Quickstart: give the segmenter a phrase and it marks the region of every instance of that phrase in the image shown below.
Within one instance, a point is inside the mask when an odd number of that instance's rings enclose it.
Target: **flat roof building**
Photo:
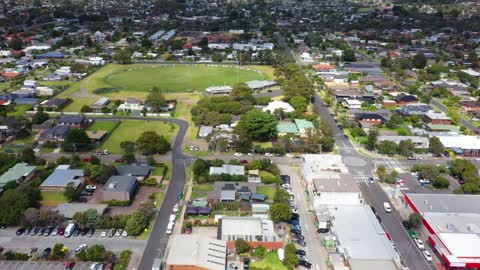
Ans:
[[[357,184],[352,175],[348,174],[337,174],[325,173],[327,174],[322,174],[313,180],[313,184],[314,190],[312,203],[315,210],[339,205],[359,205],[365,203],[361,192],[357,185]]]
[[[440,255],[445,264],[450,267],[480,268],[480,227],[480,197],[476,195],[434,194],[415,194],[407,193],[405,197],[406,204],[415,212],[421,214],[423,218],[423,223],[429,232],[428,239],[431,244]]]
[[[179,269],[200,270],[208,269],[215,270],[226,270],[226,263],[227,245],[226,241],[214,239],[203,235],[174,234],[172,240],[168,255],[166,259],[166,269],[175,270]]]

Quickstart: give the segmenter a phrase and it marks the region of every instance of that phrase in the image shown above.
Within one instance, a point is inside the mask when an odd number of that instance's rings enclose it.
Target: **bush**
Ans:
[[[267,252],[266,248],[261,245],[260,245],[254,249],[252,253],[253,256],[259,258],[264,258],[266,256]]]
[[[235,245],[236,253],[239,254],[249,252],[251,247],[249,245],[244,239],[240,238],[239,238],[235,241]]]
[[[411,213],[409,216],[409,220],[411,225],[415,228],[419,227],[421,225],[423,218],[420,214],[416,213]]]
[[[440,176],[438,176],[433,182],[433,186],[436,188],[441,189],[445,189],[449,187],[450,183],[450,182],[447,178]]]
[[[126,270],[128,266],[132,252],[129,250],[125,250],[121,252],[120,257],[116,264],[114,268],[114,270]]]
[[[104,204],[108,204],[110,206],[128,206],[132,203],[129,201],[122,201],[112,200],[110,201],[103,201]]]
[[[156,179],[156,178],[151,177],[151,178],[146,179],[144,182],[146,185],[151,186],[156,186],[158,183]]]

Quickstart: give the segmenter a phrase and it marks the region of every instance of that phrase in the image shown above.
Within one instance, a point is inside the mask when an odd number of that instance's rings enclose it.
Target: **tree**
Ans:
[[[151,200],[147,200],[149,201],[141,202],[137,210],[141,213],[148,219],[149,219],[154,215],[155,211],[155,206],[153,201]],[[153,179],[156,181],[154,177]]]
[[[344,50],[343,55],[343,61],[348,62],[354,62],[356,61],[355,52],[351,49],[346,49],[348,50]]]
[[[92,144],[91,140],[83,129],[71,129],[67,136],[66,137],[62,146],[62,149],[67,152],[73,152],[92,149]]]
[[[132,163],[136,161],[135,155],[132,153],[126,153],[122,155],[122,158],[124,162],[128,164]]]
[[[237,254],[241,254],[244,253],[249,252],[251,247],[249,245],[243,238],[239,238],[235,240],[235,249]]]
[[[297,113],[302,113],[306,111],[308,106],[307,100],[305,97],[301,96],[295,96],[290,99],[290,103]]]
[[[55,244],[52,250],[52,252],[49,259],[52,260],[61,260],[65,258],[66,253],[66,249],[64,249],[64,245],[59,243],[58,243],[56,244]]]
[[[35,161],[36,157],[35,158],[35,153],[33,149],[34,148],[24,148],[22,151],[21,160],[26,163],[31,163]]]
[[[196,176],[199,176],[204,175],[208,173],[209,166],[208,162],[202,159],[197,159],[194,163],[192,167],[193,174]]]
[[[212,55],[212,57],[211,57],[213,62],[222,62],[223,60],[223,58],[222,54],[218,52],[214,52]]]
[[[118,50],[113,54],[113,60],[121,64],[129,64],[133,61],[131,59],[132,55],[129,51],[122,49]]]
[[[387,174],[387,170],[385,166],[383,165],[379,165],[376,170],[376,174],[379,180],[381,181],[385,181]]]
[[[13,37],[8,44],[9,47],[13,50],[18,50],[16,51],[22,50],[22,49],[24,45],[23,39],[20,37]]]
[[[452,122],[454,125],[458,125],[460,121],[461,116],[460,115],[457,109],[453,108],[449,108],[447,112],[448,117],[450,117]]]
[[[49,114],[44,112],[45,111],[39,111],[35,113],[32,118],[32,124],[40,124],[44,122],[49,119]]]
[[[249,137],[254,140],[267,141],[276,138],[277,134],[277,130],[276,128],[278,121],[274,116],[267,112],[263,112],[257,109],[253,109],[244,114],[238,124],[235,128],[235,131],[239,134],[245,135]]]
[[[409,220],[412,227],[417,228],[421,225],[423,218],[419,213],[411,213],[409,216]]]
[[[260,258],[264,258],[266,256],[267,252],[266,248],[264,246],[260,245],[258,246],[253,250],[252,255],[255,257]]]
[[[90,179],[97,183],[104,184],[106,183],[111,176],[116,174],[118,172],[117,171],[115,166],[107,165],[92,165],[88,170],[88,174],[90,177]]]
[[[27,227],[33,227],[37,225],[39,220],[39,210],[35,208],[27,208],[23,214],[23,220],[22,224]]]
[[[277,223],[280,222],[289,222],[292,216],[292,211],[288,204],[282,203],[275,203],[270,206],[270,216],[273,222]]]
[[[436,176],[438,177],[434,178],[433,183],[432,183],[435,188],[441,189],[445,189],[449,187],[450,183],[450,182],[447,178],[440,176]]]
[[[80,196],[79,192],[73,184],[74,183],[69,183],[65,189],[64,194],[64,196],[69,202],[78,200],[78,199]]]
[[[153,88],[149,93],[146,99],[146,103],[150,106],[151,110],[156,113],[162,112],[167,104],[165,97],[161,91],[157,87],[153,87]]]
[[[385,180],[386,183],[390,183],[391,184],[396,183],[398,176],[398,172],[396,170],[392,170],[391,172],[386,175]]]
[[[479,185],[475,183],[467,182],[466,182],[461,188],[464,193],[478,193],[480,190]]]
[[[98,214],[97,210],[93,209],[89,209],[85,211],[85,227],[88,228],[96,228],[97,225],[100,219],[100,215]]]
[[[390,128],[391,129],[395,129],[400,125],[403,123],[403,119],[401,115],[397,114],[393,114],[390,118],[390,120],[386,123],[386,127]]]
[[[429,139],[429,150],[433,155],[438,156],[442,155],[444,153],[445,149],[445,148],[438,137],[434,136]]]
[[[137,147],[142,153],[146,155],[157,154],[164,154],[170,151],[171,147],[170,143],[162,136],[157,134],[155,131],[146,131],[140,135],[136,142]]]
[[[126,223],[125,228],[125,229],[129,235],[134,236],[139,235],[147,226],[147,220],[145,216],[141,212],[137,211],[134,211],[129,217]]]
[[[231,98],[236,101],[245,100],[253,100],[252,91],[246,84],[242,83],[243,84],[239,84],[235,85],[229,95],[230,95]]]
[[[371,129],[370,129],[368,133],[367,140],[365,143],[367,149],[370,150],[374,150],[376,147],[377,140],[379,133],[377,129],[373,128]]]
[[[322,136],[320,140],[321,147],[323,152],[329,152],[333,151],[333,149],[335,145],[335,139],[331,136]]]
[[[379,153],[391,156],[395,155],[398,151],[398,146],[395,142],[387,140],[383,140],[377,144],[377,148]]]
[[[82,114],[83,113],[86,113],[93,112],[93,110],[90,106],[86,105],[83,105],[81,109]]]
[[[404,156],[411,156],[415,151],[415,147],[411,139],[407,139],[409,140],[401,140],[398,146],[399,153]]]
[[[424,69],[427,63],[427,59],[423,53],[418,53],[413,57],[412,62],[413,66],[418,69]]]
[[[75,222],[80,228],[85,228],[87,223],[87,217],[85,213],[86,212],[76,212],[73,216],[73,218],[72,218]]]
[[[86,251],[87,259],[90,261],[102,261],[104,260],[106,251],[103,245],[94,245],[84,250]]]
[[[283,264],[287,266],[290,269],[292,269],[299,264],[299,259],[297,255],[296,254],[297,250],[294,243],[288,243],[285,247],[285,256],[283,262]]]
[[[122,141],[120,144],[120,146],[126,154],[127,153],[134,153],[136,149],[136,145],[135,142],[129,141]]]
[[[273,199],[275,203],[288,203],[291,197],[291,196],[289,193],[282,189],[277,188]]]

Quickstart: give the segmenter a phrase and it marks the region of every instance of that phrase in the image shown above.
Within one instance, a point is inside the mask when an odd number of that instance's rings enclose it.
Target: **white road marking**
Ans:
[[[315,265],[315,266],[317,270],[320,270],[320,268],[318,264]]]

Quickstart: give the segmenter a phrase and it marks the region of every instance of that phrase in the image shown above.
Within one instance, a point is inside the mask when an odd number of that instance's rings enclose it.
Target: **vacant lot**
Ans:
[[[122,149],[120,147],[120,143],[123,141],[136,141],[141,134],[146,131],[154,131],[163,136],[170,142],[178,130],[178,128],[176,125],[159,121],[139,120],[123,120],[110,136],[105,142],[102,146],[102,149],[106,149],[113,153],[122,153]]]

